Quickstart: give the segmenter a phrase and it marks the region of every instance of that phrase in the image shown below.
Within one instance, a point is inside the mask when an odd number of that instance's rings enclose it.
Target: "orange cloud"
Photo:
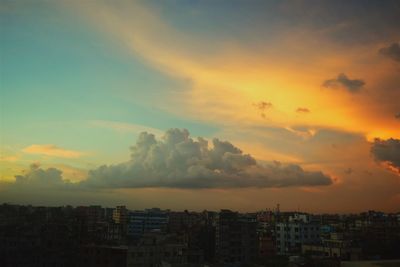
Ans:
[[[77,158],[81,157],[85,154],[83,153],[78,151],[68,150],[58,147],[55,145],[51,144],[47,144],[41,145],[34,144],[32,145],[27,147],[22,150],[24,152],[30,154],[37,154],[54,157],[69,158]]]
[[[16,156],[5,156],[1,155],[0,157],[0,161],[10,162],[14,162],[18,160],[20,158]]]
[[[247,49],[243,44],[234,43],[230,40],[220,40],[209,48],[214,52],[208,54],[200,53],[197,48],[205,40],[199,40],[197,36],[180,31],[171,25],[159,14],[156,7],[136,2],[125,5],[122,10],[110,5],[97,3],[80,9],[97,25],[126,46],[129,51],[141,56],[146,62],[170,75],[192,81],[191,87],[177,95],[171,94],[164,108],[171,112],[197,119],[232,125],[268,125],[282,127],[291,127],[297,125],[311,125],[339,129],[352,132],[361,132],[369,139],[375,137],[399,137],[398,121],[393,118],[395,104],[387,104],[400,96],[395,90],[388,90],[387,97],[380,91],[382,82],[388,77],[393,79],[395,70],[392,65],[381,58],[377,52],[383,44],[369,44],[362,47],[337,44],[327,37],[332,29],[323,31],[301,28],[292,29],[265,41],[265,46],[257,49]],[[350,72],[352,76],[365,79],[364,92],[354,96],[341,91],[327,89],[322,86],[323,81],[342,72]],[[258,103],[266,98],[274,104],[274,109],[269,111],[267,116],[262,116],[252,107],[252,103]],[[292,111],[298,109],[300,103],[306,105],[309,111],[307,116],[299,116]]]

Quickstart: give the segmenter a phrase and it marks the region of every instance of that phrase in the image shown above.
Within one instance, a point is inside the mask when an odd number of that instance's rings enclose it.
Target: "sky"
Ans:
[[[58,1],[0,0],[0,202],[41,205],[81,205],[96,204],[111,206],[124,204],[133,209],[156,207],[178,210],[218,210],[224,208],[245,211],[272,209],[279,203],[282,210],[344,213],[370,210],[399,211],[400,203],[400,22],[400,2],[387,0],[361,1],[300,1],[177,1]]]

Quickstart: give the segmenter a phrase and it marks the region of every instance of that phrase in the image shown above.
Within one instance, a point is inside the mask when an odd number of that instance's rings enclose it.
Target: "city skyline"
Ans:
[[[397,22],[400,12],[399,1],[190,1],[186,2],[136,1],[0,1],[1,26],[0,45],[1,61],[0,126],[0,202],[40,205],[82,205],[95,204],[110,206],[124,204],[133,209],[156,207],[174,210],[226,210],[253,211],[271,208],[280,203],[282,209],[319,213],[344,213],[377,210],[397,213],[400,206],[400,26]]]

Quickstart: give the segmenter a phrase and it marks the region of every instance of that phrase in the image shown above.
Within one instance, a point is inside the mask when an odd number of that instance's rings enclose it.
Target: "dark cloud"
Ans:
[[[200,137],[196,139],[190,138],[188,130],[169,129],[161,140],[157,140],[154,135],[145,132],[140,134],[136,143],[131,149],[131,159],[127,162],[109,166],[105,165],[89,172],[88,179],[81,183],[82,187],[119,188],[162,187],[181,188],[226,188],[249,187],[274,187],[328,185],[332,183],[330,177],[320,172],[311,172],[303,170],[300,166],[293,164],[286,164],[275,162],[260,164],[250,154],[245,154],[238,148],[229,142],[220,140],[216,138],[212,140],[212,148],[208,147],[208,141]]]
[[[299,113],[307,113],[312,112],[307,108],[302,108],[300,107],[296,109],[296,112]]]
[[[350,175],[353,173],[353,169],[351,168],[347,168],[344,172],[345,174]]]
[[[272,103],[264,101],[261,101],[257,103],[253,103],[253,107],[254,106],[260,111],[260,115],[264,118],[266,118],[265,111],[268,109],[272,108]]]
[[[264,101],[260,101],[260,102],[254,104],[254,107],[255,105],[258,109],[263,111],[272,107],[272,103]]]
[[[379,53],[392,59],[398,62],[400,62],[400,47],[399,43],[393,43],[387,47],[381,48],[379,51]]]
[[[352,93],[356,93],[360,91],[365,84],[364,80],[358,79],[349,79],[344,73],[340,73],[335,79],[331,79],[324,81],[323,86],[327,88],[334,88],[332,89],[340,88],[344,88],[348,90],[348,91]]]
[[[396,171],[400,174],[400,140],[391,138],[387,140],[377,139],[375,139],[373,143],[371,148],[371,152],[374,156],[375,160],[387,163],[391,168],[392,169]]]
[[[396,114],[395,113],[395,118],[398,119],[400,119],[400,112]]]

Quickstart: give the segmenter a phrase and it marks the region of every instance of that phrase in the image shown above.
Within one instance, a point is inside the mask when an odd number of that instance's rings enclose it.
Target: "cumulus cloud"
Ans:
[[[327,88],[334,88],[332,89],[340,88],[344,88],[350,92],[351,93],[356,93],[360,91],[365,84],[364,80],[358,79],[352,79],[348,78],[348,76],[343,73],[341,73],[336,77],[338,78],[330,79],[324,81],[323,86]]]
[[[307,108],[304,108],[300,107],[296,109],[296,112],[299,113],[308,113],[311,111]]]
[[[379,50],[379,53],[392,59],[398,62],[400,62],[400,44],[398,43],[393,43],[387,47],[384,47]]]
[[[78,158],[82,156],[83,154],[82,152],[64,149],[52,144],[46,144],[42,145],[34,144],[32,145],[27,147],[23,149],[23,152],[30,154],[38,154],[48,156],[58,157],[67,158]]]
[[[300,166],[293,164],[285,164],[278,162],[272,162],[263,164],[259,163],[250,155],[244,153],[231,143],[214,138],[211,147],[206,139],[200,137],[196,139],[191,138],[188,130],[169,129],[159,141],[154,135],[146,132],[140,134],[135,145],[131,149],[131,159],[127,162],[109,166],[105,165],[90,171],[87,179],[79,184],[84,187],[117,188],[166,187],[177,188],[226,188],[249,187],[273,187],[327,185],[332,183],[331,178],[321,172],[312,172],[303,170]]]
[[[375,159],[379,162],[385,163],[391,170],[399,174],[400,176],[400,140],[391,138],[387,140],[377,139],[375,139],[372,145],[371,150],[372,154],[373,154]]]
[[[178,188],[199,189],[214,188],[271,187],[306,186],[328,185],[333,182],[330,177],[319,171],[307,171],[295,164],[286,164],[276,161],[265,163],[259,163],[251,155],[247,154],[231,143],[214,138],[210,145],[208,140],[201,137],[193,139],[187,129],[170,129],[158,140],[154,134],[143,132],[139,135],[135,145],[131,147],[131,158],[126,162],[114,165],[104,165],[89,171],[87,177],[82,181],[73,183],[69,180],[63,178],[62,171],[56,168],[43,169],[37,164],[32,164],[29,169],[22,174],[15,176],[15,181],[10,188],[14,190],[24,190],[37,188],[44,189],[58,189],[62,191],[66,189],[81,190],[103,188]]]
[[[15,186],[24,186],[28,185],[30,187],[54,187],[63,186],[69,184],[69,181],[63,180],[62,175],[62,171],[58,169],[54,168],[42,169],[39,164],[31,164],[30,169],[24,172],[24,174],[15,176]]]

